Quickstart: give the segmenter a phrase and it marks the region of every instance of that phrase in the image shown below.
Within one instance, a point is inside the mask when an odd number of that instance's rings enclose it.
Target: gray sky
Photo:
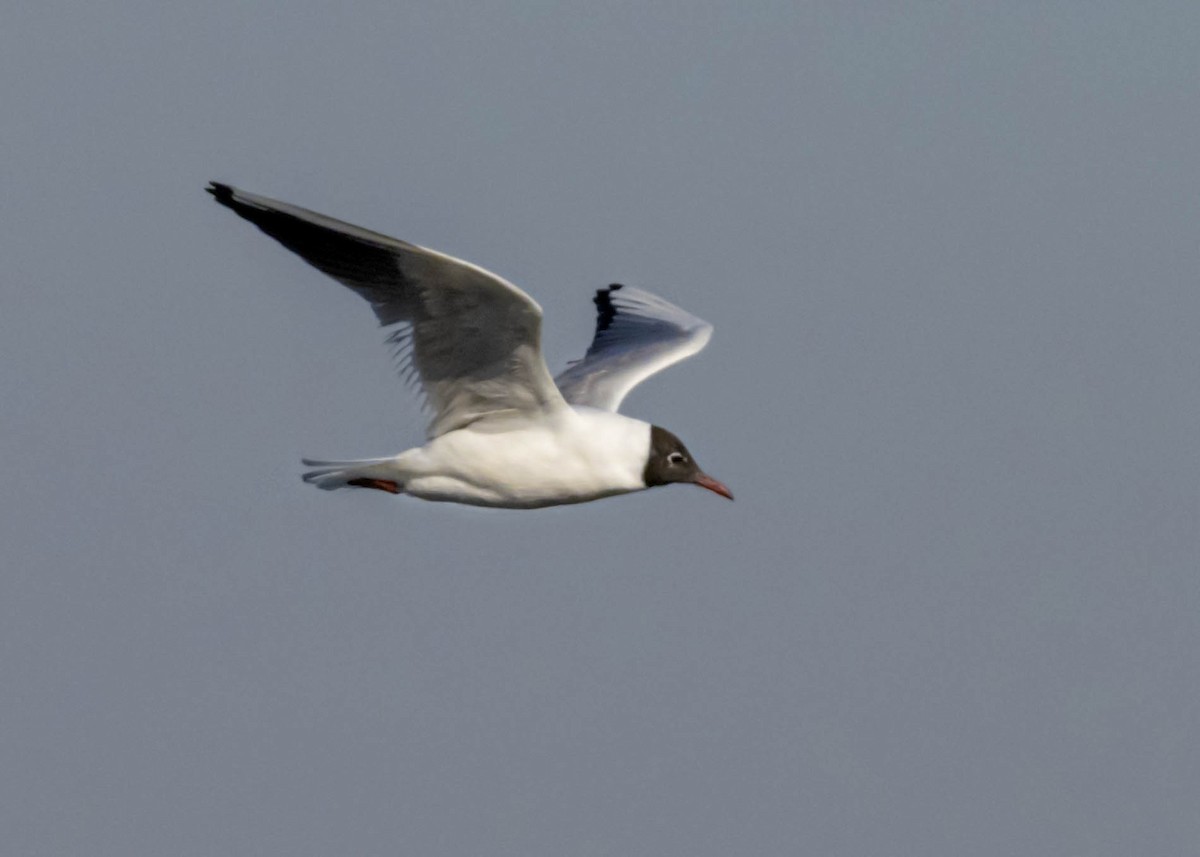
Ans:
[[[0,852],[16,855],[947,855],[1181,855],[1200,843],[1200,623],[1199,456],[1200,6],[1189,3],[323,4],[10,3],[1,28],[1,452],[8,494],[0,524]],[[707,351],[636,390],[625,411],[675,429],[738,502],[679,487],[543,513],[489,512],[302,485],[298,458],[385,455],[419,442],[424,419],[396,379],[367,306],[210,201],[200,190],[213,177],[474,260],[525,287],[547,312],[545,350],[554,370],[583,352],[591,332],[591,289],[619,280],[657,291],[717,326]]]

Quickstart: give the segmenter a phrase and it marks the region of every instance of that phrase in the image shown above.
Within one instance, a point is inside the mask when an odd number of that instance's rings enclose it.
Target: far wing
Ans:
[[[598,313],[595,337],[585,356],[556,377],[555,381],[564,398],[573,405],[585,405],[616,412],[629,391],[646,378],[700,351],[709,341],[713,329],[711,325],[661,298],[639,289],[614,284],[597,292],[594,298]]]

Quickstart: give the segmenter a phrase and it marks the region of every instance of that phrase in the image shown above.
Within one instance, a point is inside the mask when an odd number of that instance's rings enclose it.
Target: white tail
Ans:
[[[342,461],[327,461],[302,459],[302,463],[315,469],[305,472],[302,477],[304,481],[324,490],[334,490],[345,487],[373,487],[391,491],[382,484],[370,484],[376,482],[394,485],[397,489],[394,493],[398,493],[403,490],[403,485],[398,480],[399,475],[395,457]],[[351,485],[358,480],[363,480],[363,485]]]

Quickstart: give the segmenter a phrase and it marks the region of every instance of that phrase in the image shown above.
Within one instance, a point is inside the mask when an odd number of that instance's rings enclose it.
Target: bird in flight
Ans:
[[[711,337],[712,326],[649,292],[614,284],[596,292],[597,322],[594,338],[584,357],[553,378],[541,355],[542,309],[521,289],[476,265],[295,206],[213,182],[206,189],[217,201],[368,301],[385,330],[402,372],[417,382],[432,413],[425,444],[390,457],[344,461],[303,460],[311,469],[302,478],[326,491],[346,487],[368,488],[430,500],[490,507],[528,509],[583,502],[674,483],[696,484],[732,501],[733,495],[725,485],[704,473],[680,439],[665,429],[616,412],[630,389],[655,373],[700,351]]]

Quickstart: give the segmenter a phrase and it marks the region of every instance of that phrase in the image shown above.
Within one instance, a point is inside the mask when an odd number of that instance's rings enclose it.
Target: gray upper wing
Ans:
[[[414,371],[434,415],[427,432],[431,438],[500,412],[539,412],[566,406],[540,354],[542,309],[519,288],[473,264],[307,210],[213,182],[207,189],[215,199],[317,268],[368,300],[383,327],[398,326],[389,338],[406,367]]]
[[[614,284],[597,291],[594,300],[598,310],[595,337],[585,356],[556,377],[555,382],[568,403],[616,411],[631,388],[650,376],[700,351],[709,341],[713,329],[711,325],[661,298],[639,289]]]

